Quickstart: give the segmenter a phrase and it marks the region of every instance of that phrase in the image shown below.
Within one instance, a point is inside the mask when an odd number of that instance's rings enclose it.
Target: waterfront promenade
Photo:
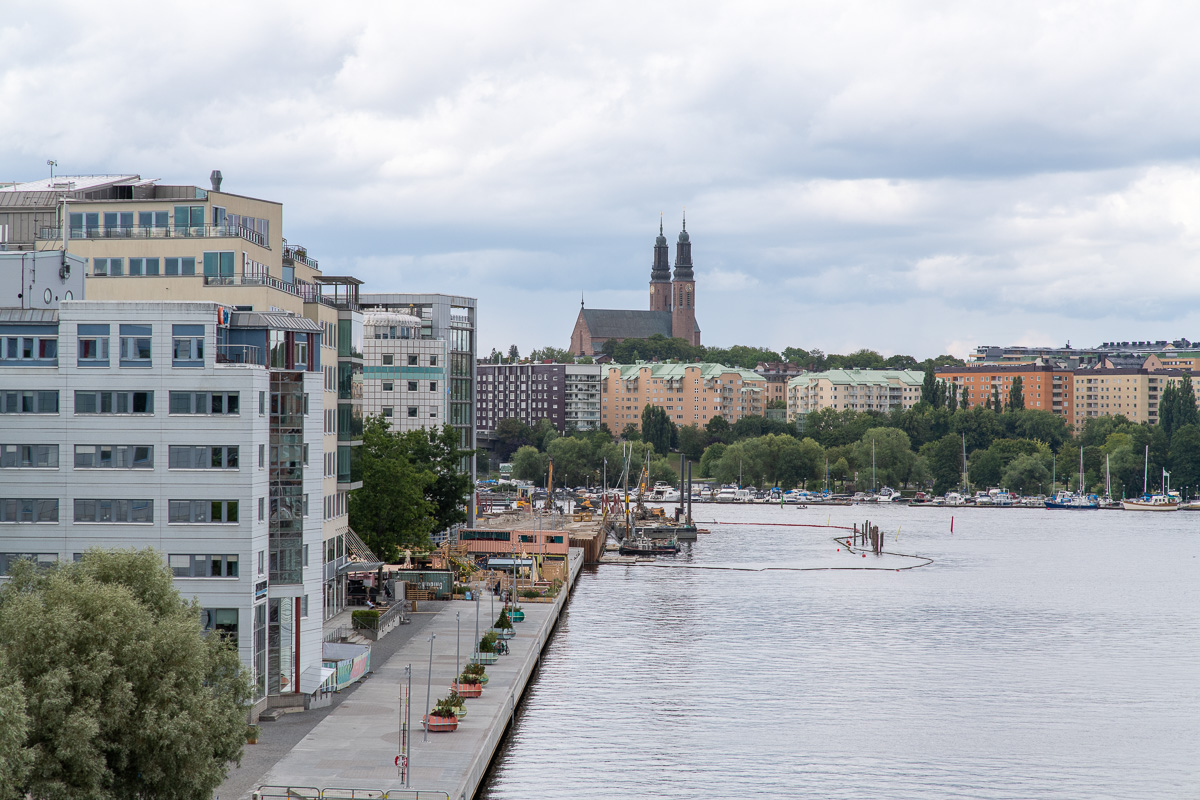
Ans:
[[[412,665],[412,707],[410,733],[410,788],[424,791],[440,791],[455,799],[473,797],[538,664],[543,649],[568,598],[566,586],[552,603],[521,602],[527,620],[515,625],[516,636],[508,642],[511,652],[486,669],[490,680],[480,698],[466,700],[468,714],[453,733],[430,733],[426,742],[420,722],[425,710],[427,680],[430,674],[430,634],[436,635],[433,645],[431,700],[448,695],[449,685],[471,654],[475,638],[475,602],[449,602],[385,662],[374,666],[371,676],[272,767],[260,781],[268,786],[394,790],[405,788],[394,762],[398,754],[399,692],[405,681],[405,666]],[[492,615],[492,599],[485,595],[478,603],[481,634],[499,614],[499,601]],[[582,552],[573,548],[570,559],[571,587],[583,564]],[[460,664],[456,667],[456,612],[461,615]]]

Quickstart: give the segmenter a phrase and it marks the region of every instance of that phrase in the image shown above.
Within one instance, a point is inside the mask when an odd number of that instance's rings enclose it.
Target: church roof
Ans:
[[[669,338],[672,336],[672,316],[669,311],[586,309],[581,312],[591,337],[603,339],[616,338],[648,338],[656,333]]]

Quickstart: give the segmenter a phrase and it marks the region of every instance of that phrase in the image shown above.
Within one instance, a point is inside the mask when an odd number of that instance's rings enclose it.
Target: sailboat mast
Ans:
[[[873,493],[877,491],[876,471],[875,454],[875,442],[872,438],[872,467]]]
[[[1148,492],[1148,444],[1145,448],[1144,467],[1144,484],[1143,495],[1145,496]]]
[[[1111,499],[1111,482],[1110,459],[1110,455],[1106,454],[1106,499]]]
[[[1080,462],[1079,485],[1079,495],[1083,497],[1084,491],[1084,479],[1083,460],[1082,445],[1080,448]]]
[[[965,447],[965,431],[962,435],[962,481],[964,494],[968,492],[969,488],[967,484],[967,461]]]

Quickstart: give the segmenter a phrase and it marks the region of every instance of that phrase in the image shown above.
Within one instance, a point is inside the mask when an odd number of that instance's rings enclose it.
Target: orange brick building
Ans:
[[[961,395],[963,387],[967,389],[969,406],[985,405],[993,395],[993,386],[998,392],[1002,403],[1006,403],[1014,380],[1018,377],[1022,379],[1025,408],[1050,411],[1062,417],[1070,424],[1075,423],[1074,371],[1047,365],[1029,364],[981,364],[964,367],[943,367],[936,370],[936,377],[948,383]]]

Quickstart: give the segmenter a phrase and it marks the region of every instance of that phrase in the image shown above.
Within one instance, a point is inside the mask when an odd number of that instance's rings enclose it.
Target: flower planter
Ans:
[[[517,610],[508,612],[511,621],[515,623],[523,622],[525,619],[525,614],[522,610]]]
[[[498,628],[491,628],[490,631],[496,634],[499,639],[512,639],[515,635],[515,631],[511,628],[502,629]]]
[[[424,725],[427,731],[436,733],[445,732],[451,732],[456,730],[458,725],[458,718],[453,716],[447,717],[443,717],[431,715],[423,718]]]
[[[451,684],[451,689],[457,693],[460,697],[467,698],[475,698],[481,696],[483,687],[482,683],[456,683]]]
[[[488,683],[489,677],[485,674],[478,676],[481,685],[485,685]]]
[[[494,653],[477,653],[471,656],[471,662],[473,663],[485,665],[493,665],[497,663],[498,659],[498,655]]]
[[[455,714],[456,718],[460,720],[466,717],[468,712],[465,704],[461,705],[455,706]]]

